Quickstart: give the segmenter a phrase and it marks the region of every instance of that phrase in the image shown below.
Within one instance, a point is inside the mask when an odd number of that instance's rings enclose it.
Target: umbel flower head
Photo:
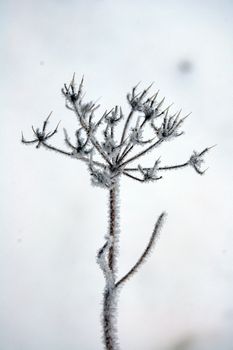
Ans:
[[[191,166],[198,174],[202,175],[206,172],[201,168],[204,161],[203,157],[211,148],[210,146],[199,152],[194,152],[186,162],[169,166],[165,165],[163,166],[155,153],[155,160],[151,167],[146,167],[140,164],[135,167],[130,167],[131,163],[141,161],[147,153],[154,151],[166,141],[169,141],[183,135],[184,131],[182,130],[184,122],[188,115],[181,117],[181,111],[171,114],[170,109],[171,105],[167,107],[163,108],[165,98],[159,99],[159,91],[148,98],[148,95],[152,85],[142,91],[137,91],[138,85],[134,87],[131,92],[127,94],[127,98],[130,108],[128,115],[124,115],[121,107],[117,106],[99,116],[96,115],[99,105],[92,101],[84,101],[83,85],[84,79],[83,77],[77,88],[75,81],[75,74],[70,83],[62,88],[62,93],[65,99],[65,106],[75,114],[77,121],[77,128],[75,132],[75,141],[72,141],[66,129],[64,129],[64,140],[68,150],[60,149],[50,144],[51,138],[57,133],[58,125],[53,131],[47,132],[47,127],[51,113],[44,122],[41,129],[32,127],[34,138],[31,140],[26,140],[22,133],[22,142],[25,144],[36,144],[37,149],[41,146],[57,152],[83,161],[87,164],[92,180],[92,184],[105,188],[111,188],[115,185],[116,179],[120,176],[126,176],[140,182],[156,181],[162,178],[162,171],[177,169]]]

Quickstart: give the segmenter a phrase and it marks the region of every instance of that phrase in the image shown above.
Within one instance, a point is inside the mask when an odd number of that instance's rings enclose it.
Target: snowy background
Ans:
[[[154,90],[160,89],[161,97],[166,96],[168,103],[174,102],[176,108],[192,114],[185,122],[186,135],[161,147],[156,153],[165,164],[180,163],[187,160],[193,150],[201,150],[207,146],[218,144],[206,157],[208,171],[204,177],[198,176],[191,168],[164,174],[164,179],[154,184],[142,185],[128,179],[122,179],[121,192],[121,254],[119,260],[119,275],[126,273],[138,257],[147,242],[157,216],[165,209],[169,214],[155,250],[141,270],[121,291],[119,306],[119,334],[122,350],[230,350],[233,346],[233,294],[232,151],[233,21],[233,1],[117,0],[79,1],[71,0],[23,1],[2,0],[0,4],[1,48],[1,123],[0,134],[2,167],[0,174],[1,183],[0,274],[0,350],[102,350],[100,318],[102,293],[104,281],[95,259],[97,249],[102,245],[107,226],[107,191],[90,187],[90,180],[86,167],[81,163],[44,150],[23,146],[20,142],[21,129],[27,138],[31,137],[31,125],[40,126],[50,111],[54,110],[51,128],[61,119],[61,130],[53,140],[54,144],[62,145],[64,125],[72,130],[76,119],[65,107],[60,91],[63,83],[69,81],[74,71],[79,79],[85,73],[85,88],[89,99],[99,98],[103,109],[119,104],[128,112],[125,95],[140,80],[145,87],[154,80]]]

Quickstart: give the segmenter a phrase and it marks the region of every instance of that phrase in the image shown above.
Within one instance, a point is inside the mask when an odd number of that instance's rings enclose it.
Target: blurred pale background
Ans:
[[[233,349],[233,297],[232,170],[232,150],[233,22],[233,2],[225,0],[213,1],[175,1],[169,0],[119,1],[54,1],[7,1],[1,0],[1,48],[1,181],[0,310],[0,350],[102,350],[100,319],[102,293],[104,281],[95,259],[97,249],[101,246],[107,227],[107,192],[90,186],[90,180],[85,166],[81,163],[44,150],[21,146],[19,133],[23,130],[26,138],[31,138],[31,125],[40,126],[50,111],[54,110],[51,127],[61,120],[60,132],[53,140],[54,144],[63,145],[62,127],[75,128],[75,118],[65,107],[59,88],[76,72],[78,78],[85,73],[87,97],[91,99],[101,98],[102,110],[120,103],[127,113],[126,93],[139,81],[145,86],[154,81],[154,89],[159,88],[168,103],[175,102],[175,108],[183,108],[184,113],[192,112],[184,127],[187,134],[156,151],[165,165],[186,161],[192,152],[217,143],[217,147],[206,156],[206,164],[210,168],[203,178],[190,169],[164,174],[164,179],[154,184],[142,185],[127,179],[121,181],[121,233],[119,267],[119,275],[123,274],[132,266],[147,242],[157,216],[165,209],[169,215],[155,250],[141,270],[122,290],[119,303],[119,335],[122,349],[133,350],[228,350]]]

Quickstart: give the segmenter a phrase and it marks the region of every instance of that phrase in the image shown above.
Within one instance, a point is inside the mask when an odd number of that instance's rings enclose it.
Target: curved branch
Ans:
[[[138,260],[135,264],[126,275],[121,278],[116,284],[116,288],[120,286],[121,284],[125,282],[135,274],[140,266],[142,265],[149,253],[150,253],[153,246],[161,228],[163,224],[166,213],[164,211],[159,217],[156,223],[150,239],[145,249],[142,254]]]
[[[126,171],[123,171],[123,175],[124,175],[131,178],[132,179],[133,179],[140,182],[144,182],[145,181],[137,177],[127,173]]]

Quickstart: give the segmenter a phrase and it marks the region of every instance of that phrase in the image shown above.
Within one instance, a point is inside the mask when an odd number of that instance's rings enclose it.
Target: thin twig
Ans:
[[[159,145],[163,142],[163,139],[160,139],[153,144],[144,150],[140,152],[131,158],[122,163],[121,164],[122,168],[123,167],[127,164],[137,159],[145,154],[151,150]]]
[[[90,136],[90,141],[91,141],[93,145],[99,153],[109,165],[112,165],[111,162],[105,153],[102,149],[102,148],[99,143],[93,135]],[[76,105],[73,102],[73,105],[75,112],[77,115],[82,126],[88,134],[88,128],[86,124],[83,120],[82,116],[80,115]]]
[[[189,165],[189,162],[187,162],[182,164],[170,166],[159,167],[156,169],[160,171],[167,170],[171,170],[176,169],[183,168]],[[124,171],[134,171],[132,172],[138,171],[138,168],[125,168]],[[143,170],[148,170],[151,168],[146,167],[143,167]]]

